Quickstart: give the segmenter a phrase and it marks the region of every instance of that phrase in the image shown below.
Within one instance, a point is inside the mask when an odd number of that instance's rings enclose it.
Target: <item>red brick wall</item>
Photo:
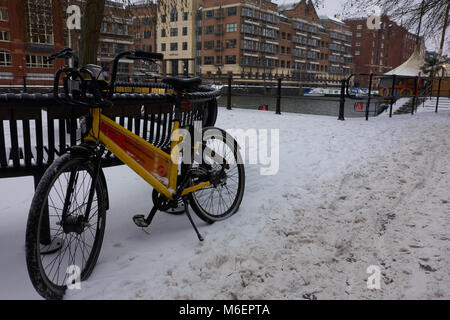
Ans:
[[[0,72],[12,72],[14,76],[13,80],[0,79],[0,85],[23,85],[23,76],[29,73],[37,73],[54,74],[58,68],[62,66],[64,62],[60,61],[54,62],[54,69],[27,68],[26,63],[26,55],[49,55],[49,53],[40,53],[27,50],[27,29],[26,0],[2,0],[0,3],[0,8],[8,9],[9,20],[6,22],[0,22],[0,30],[10,32],[10,41],[6,42],[0,41],[0,50],[5,50],[12,54],[12,66],[0,66]],[[53,21],[54,43],[53,52],[63,49],[64,45],[64,38],[62,26],[63,12],[60,1],[53,0]],[[47,85],[52,84],[52,81],[35,81],[27,81],[27,85]]]
[[[416,36],[412,34],[386,17],[382,17],[382,21],[386,27],[381,30],[369,30],[367,27],[367,19],[353,20],[346,20],[346,24],[350,25],[353,33],[353,47],[354,53],[359,50],[360,54],[358,57],[355,53],[355,68],[356,73],[385,73],[397,67],[406,61],[414,52],[416,45]],[[361,30],[358,29],[358,25],[362,26]],[[387,31],[389,26],[391,26],[390,32]],[[355,46],[358,42],[361,46]],[[356,36],[360,33],[361,37]],[[380,64],[382,59],[383,65]]]

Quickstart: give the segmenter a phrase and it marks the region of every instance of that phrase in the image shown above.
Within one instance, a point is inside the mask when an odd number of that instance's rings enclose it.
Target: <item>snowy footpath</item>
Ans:
[[[97,265],[90,279],[82,284],[82,289],[68,292],[68,299],[450,299],[450,111],[426,112],[410,115],[372,118],[367,122],[362,119],[348,119],[342,122],[330,117],[283,113],[280,117],[271,112],[234,109],[230,111],[220,108],[217,125],[226,129],[280,129],[280,167],[277,175],[261,176],[259,165],[246,165],[246,190],[240,211],[229,220],[209,226],[195,219],[207,240],[200,244],[186,216],[173,216],[159,212],[147,233],[136,227],[130,218],[137,213],[148,213],[151,203],[151,189],[125,166],[106,170],[111,202],[103,248]],[[26,271],[24,246],[26,219],[33,192],[32,178],[0,179],[0,299],[39,298],[32,287]],[[380,290],[368,290],[368,266],[376,266],[380,272]]]

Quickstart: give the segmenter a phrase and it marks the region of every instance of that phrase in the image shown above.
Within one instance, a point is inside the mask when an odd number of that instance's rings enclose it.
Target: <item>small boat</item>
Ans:
[[[306,88],[304,92],[304,96],[311,97],[323,97],[326,95],[326,91],[324,89],[320,88]]]
[[[339,88],[330,88],[328,89],[327,90],[327,91],[325,95],[327,97],[340,97],[341,93],[341,89]]]

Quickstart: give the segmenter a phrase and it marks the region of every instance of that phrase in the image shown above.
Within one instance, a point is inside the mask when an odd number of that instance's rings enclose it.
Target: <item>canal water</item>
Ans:
[[[298,96],[296,97],[282,97],[281,102],[281,112],[286,112],[332,116],[338,117],[339,107],[339,97],[310,97]],[[257,110],[260,105],[268,105],[269,111],[276,112],[276,97],[272,96],[256,95],[247,95],[245,96],[233,95],[231,101],[232,107]],[[346,99],[345,108],[345,117],[364,117],[366,113],[355,111],[355,103],[359,100]],[[219,100],[219,106],[223,107],[227,106],[227,95],[222,95]],[[374,116],[374,112],[371,112],[370,116]]]

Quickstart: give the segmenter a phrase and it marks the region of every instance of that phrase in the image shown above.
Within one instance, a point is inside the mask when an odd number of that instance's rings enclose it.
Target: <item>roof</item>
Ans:
[[[344,22],[339,19],[335,17],[331,17],[327,15],[319,15],[320,20],[327,20],[331,21],[340,25],[347,26],[349,26],[344,23]]]
[[[421,71],[420,68],[424,65],[425,61],[423,56],[421,53],[419,48],[415,50],[415,51],[408,60],[401,65],[394,69],[386,73],[386,75],[390,75],[411,76],[418,76]]]
[[[294,10],[297,5],[303,0],[280,0],[280,2],[278,6],[278,10],[281,11]]]

